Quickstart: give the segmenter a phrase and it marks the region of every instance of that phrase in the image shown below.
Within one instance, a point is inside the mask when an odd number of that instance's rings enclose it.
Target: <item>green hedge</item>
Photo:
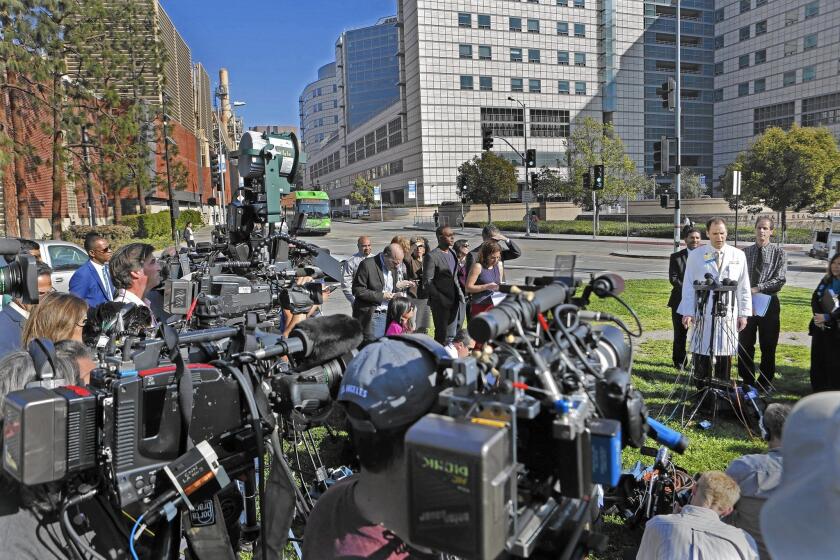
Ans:
[[[125,225],[105,225],[93,227],[76,225],[62,230],[62,240],[69,241],[75,243],[83,247],[85,236],[92,231],[95,231],[108,240],[114,248],[121,246],[132,241],[134,234],[132,228]]]
[[[122,224],[131,228],[135,237],[146,238],[171,238],[170,216],[168,211],[162,211],[154,214],[124,215],[121,220]],[[192,222],[194,230],[203,225],[203,215],[197,210],[188,209],[181,211],[176,221],[176,227],[182,232],[188,220]]]
[[[541,221],[538,229],[542,233],[592,235],[592,221],[567,220],[565,221]],[[631,237],[646,237],[668,239],[673,238],[673,224],[635,222],[631,221],[629,227]],[[787,233],[787,243],[798,244],[808,244],[812,242],[812,234],[810,230],[805,228],[788,228]],[[625,222],[607,221],[602,220],[600,224],[600,235],[607,236],[625,236],[626,232]],[[502,230],[506,231],[525,232],[524,221],[498,221],[494,224]],[[754,238],[754,228],[747,226],[741,226],[738,230],[740,240],[750,240]],[[483,227],[485,222],[466,222],[465,227]],[[781,235],[781,230],[777,229],[772,241],[776,242],[776,236]],[[702,233],[705,229],[703,225],[695,224]],[[734,232],[730,231],[729,237],[734,240]]]

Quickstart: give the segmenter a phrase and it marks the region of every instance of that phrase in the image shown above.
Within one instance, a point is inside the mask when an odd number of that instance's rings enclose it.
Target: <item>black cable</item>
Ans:
[[[65,533],[76,552],[80,554],[85,559],[84,552],[96,560],[106,560],[103,556],[99,554],[87,545],[73,527],[68,514],[68,508],[76,506],[83,502],[91,499],[96,496],[98,490],[94,489],[87,492],[80,494],[74,496],[65,501],[60,510],[60,520]]]
[[[562,319],[561,315],[563,311],[568,311],[575,312],[575,326],[578,322],[576,312],[579,308],[572,304],[565,304],[557,306],[554,310],[554,321],[568,341],[570,346],[584,366],[597,380],[603,377],[595,371],[589,363],[583,352],[576,343],[575,339],[568,330]],[[603,412],[588,390],[584,387],[584,393],[592,404],[599,415],[603,418],[607,417]]]
[[[620,320],[616,318],[616,323],[621,322],[620,326],[631,336],[636,337],[642,337],[643,329],[639,318],[635,311],[620,297],[616,294],[612,292],[609,292],[608,295],[613,298],[617,300],[631,315],[634,319],[638,327],[638,334],[631,332]]]

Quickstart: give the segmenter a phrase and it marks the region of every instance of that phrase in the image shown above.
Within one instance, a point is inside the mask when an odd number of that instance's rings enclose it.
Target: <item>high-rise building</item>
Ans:
[[[336,73],[336,63],[332,62],[319,68],[316,80],[305,87],[299,98],[299,108],[301,139],[305,152],[317,151],[321,142],[329,141],[338,130],[341,112],[339,105],[341,97],[338,92],[338,81]]]
[[[716,186],[729,165],[741,151],[747,149],[754,136],[773,126],[788,128],[795,123],[805,126],[826,126],[840,139],[840,3],[836,0],[813,0],[793,2],[758,0],[718,1],[715,13],[716,28],[715,47],[715,92],[714,176]]]

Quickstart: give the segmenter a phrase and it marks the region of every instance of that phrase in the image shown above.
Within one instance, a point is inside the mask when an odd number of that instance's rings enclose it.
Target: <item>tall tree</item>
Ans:
[[[786,215],[788,210],[799,211],[806,209],[815,212],[826,211],[840,199],[840,151],[836,140],[826,128],[799,127],[795,125],[788,131],[775,127],[770,128],[757,138],[747,151],[742,152],[730,166],[723,182],[727,199],[732,200],[732,170],[738,169],[742,172],[740,202],[746,206],[763,204],[781,213],[781,225],[783,238],[787,228]]]
[[[352,203],[369,207],[373,206],[374,198],[374,184],[360,176],[354,180],[353,187],[349,197]]]
[[[686,167],[682,167],[681,174],[681,198],[686,199],[694,199],[699,198],[707,193],[700,182],[700,176],[694,171]]]
[[[466,199],[472,202],[486,205],[488,216],[488,222],[492,222],[491,206],[509,198],[517,190],[517,180],[514,166],[507,160],[489,151],[485,151],[481,155],[461,164],[458,169],[458,180],[466,186]]]

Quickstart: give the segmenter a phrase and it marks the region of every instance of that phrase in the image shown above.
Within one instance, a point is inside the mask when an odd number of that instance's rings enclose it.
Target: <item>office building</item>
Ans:
[[[716,186],[739,152],[746,150],[755,136],[772,126],[787,128],[796,123],[802,126],[825,126],[840,138],[840,3],[836,0],[813,0],[793,2],[778,0],[751,0],[729,1],[718,0],[716,4],[715,71],[715,92],[714,177]]]
[[[338,92],[338,83],[336,73],[336,63],[332,62],[319,68],[317,75],[317,79],[305,87],[299,98],[299,108],[301,140],[304,149],[307,153],[318,151],[320,144],[325,141],[331,139],[338,130],[341,112],[339,108],[340,96]]]

